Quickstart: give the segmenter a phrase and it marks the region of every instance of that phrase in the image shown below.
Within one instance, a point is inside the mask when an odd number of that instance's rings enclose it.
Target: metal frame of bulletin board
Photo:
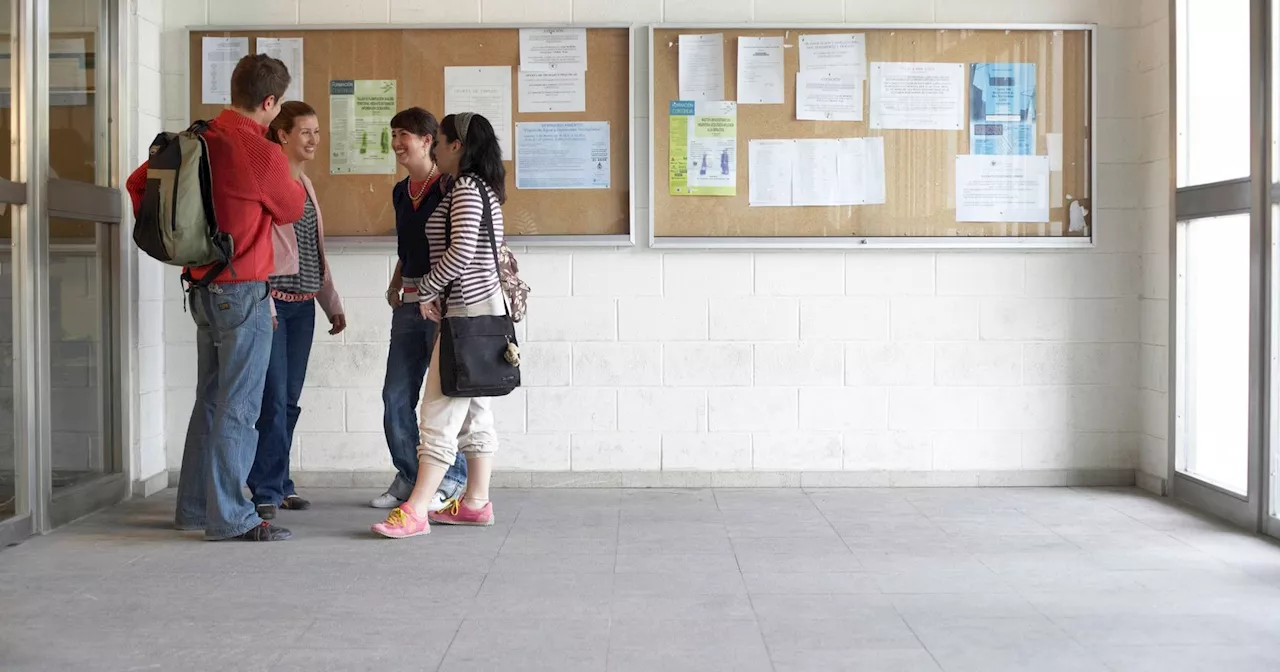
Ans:
[[[1097,163],[1096,140],[1098,82],[1096,24],[785,24],[661,23],[649,25],[649,203],[648,242],[650,247],[678,249],[861,249],[877,248],[943,249],[1093,249],[1098,243]],[[1065,33],[1082,34],[1083,54],[1071,60],[1075,68],[1084,70],[1087,81],[1075,84],[1076,92],[1088,95],[1087,103],[1080,101],[1081,109],[1071,108],[1076,134],[1082,137],[1083,146],[1074,147],[1068,141],[1068,150],[1084,153],[1082,164],[1070,163],[1068,171],[1084,177],[1075,179],[1077,185],[1088,190],[1087,198],[1080,199],[1087,211],[1087,224],[1083,234],[1067,232],[1067,217],[1038,225],[1041,232],[1000,235],[1000,225],[980,224],[974,229],[986,228],[978,233],[951,232],[944,235],[846,232],[787,235],[753,232],[738,234],[703,234],[699,231],[677,236],[661,231],[675,221],[688,222],[698,220],[724,220],[726,225],[746,229],[740,222],[752,210],[765,210],[747,206],[746,194],[750,189],[747,154],[751,140],[782,138],[827,138],[823,132],[812,130],[822,125],[796,121],[795,88],[798,57],[798,36],[808,31],[814,34],[839,32],[860,33],[903,31],[918,33],[925,31],[1003,31],[1006,37],[1020,33],[1043,33],[1051,36],[1050,41]],[[678,205],[661,206],[657,199],[667,199],[673,202],[726,199],[722,196],[672,196],[669,191],[669,166],[663,165],[669,161],[670,149],[658,146],[670,137],[668,103],[678,97],[678,85],[670,82],[680,74],[672,71],[671,61],[679,61],[675,34],[723,33],[725,45],[724,70],[727,100],[736,99],[736,73],[737,36],[784,36],[784,88],[789,89],[782,106],[739,105],[737,132],[737,194],[734,201],[714,206],[703,205],[700,212],[687,206],[688,218]],[[743,109],[762,107],[786,108],[770,112],[778,117],[785,115],[800,129],[795,135],[778,136],[767,131],[754,137],[749,123],[743,124]],[[871,131],[868,116],[860,122],[843,122],[839,137],[869,137],[903,131]],[[965,96],[963,133],[966,137],[971,129],[968,94],[971,84],[967,73],[964,80]],[[1042,71],[1040,79],[1059,85],[1064,91],[1054,93],[1056,99],[1069,98],[1060,73],[1057,82],[1048,77],[1048,66],[1039,66]],[[864,38],[867,44],[865,57],[868,67],[872,61],[891,60],[875,58],[870,38]],[[933,179],[949,174],[953,181],[950,198],[954,201],[954,169],[934,170]],[[806,224],[813,230],[822,229],[821,215],[808,215]],[[947,58],[948,51],[941,51],[934,62],[971,62],[957,57]],[[1045,144],[1045,128],[1036,130],[1031,142]],[[1047,94],[1037,85],[1037,115],[1041,114],[1038,101]],[[1062,211],[1068,210],[1066,202],[1078,198],[1068,193],[1062,201]],[[892,176],[885,167],[886,188],[892,190]],[[864,110],[871,108],[869,90],[863,101]],[[1058,178],[1054,188],[1061,192],[1064,178]],[[752,109],[746,113],[759,120],[760,112]],[[1029,227],[1025,224],[1014,224],[1003,228]],[[969,154],[968,147],[953,154]],[[795,206],[771,210],[799,210]],[[849,133],[847,124],[855,124],[854,132]],[[1004,59],[972,62],[1008,62]],[[658,94],[673,93],[659,101]],[[925,163],[918,160],[913,153],[911,163]],[[935,193],[923,197],[939,200]],[[946,213],[945,208],[937,208],[936,213]],[[934,131],[907,131],[911,133],[926,133]],[[932,211],[930,217],[941,218]],[[957,229],[968,224],[955,224]]]
[[[615,181],[615,190],[620,186],[627,188],[626,233],[600,233],[525,235],[512,234],[507,236],[509,244],[530,247],[615,247],[636,245],[636,178],[635,169],[636,135],[635,52],[636,32],[633,23],[603,23],[559,24],[516,23],[511,24],[466,24],[462,25],[426,24],[293,25],[276,26],[268,25],[195,26],[186,28],[183,43],[184,69],[186,75],[183,99],[184,121],[191,119],[192,98],[188,91],[195,76],[197,85],[202,72],[192,70],[193,56],[190,52],[193,36],[222,34],[299,33],[302,37],[311,32],[366,31],[412,31],[460,33],[469,32],[518,31],[524,29],[570,28],[592,30],[626,30],[627,103],[625,179]],[[330,233],[331,247],[381,246],[394,243],[394,235],[337,235]],[[513,97],[513,141],[515,123],[521,120]],[[504,60],[490,65],[510,65],[517,70],[520,62],[511,63]],[[515,163],[514,159],[507,163],[508,172],[514,175]],[[401,100],[396,103],[402,107],[414,102]],[[564,198],[573,198],[573,191],[564,191]],[[388,77],[400,78],[399,73],[388,73]],[[387,198],[389,203],[391,189],[388,183]],[[617,161],[620,151],[611,153]],[[443,110],[431,110],[440,114]]]

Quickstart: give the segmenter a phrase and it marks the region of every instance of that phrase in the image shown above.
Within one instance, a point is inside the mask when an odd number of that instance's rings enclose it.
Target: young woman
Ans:
[[[435,166],[433,145],[439,124],[431,112],[414,106],[398,113],[391,119],[392,147],[400,164],[409,175],[393,187],[392,196],[396,219],[398,261],[385,296],[393,311],[391,336],[383,392],[385,436],[397,475],[385,493],[370,502],[374,508],[392,509],[410,497],[418,477],[418,423],[416,409],[436,337],[437,324],[422,317],[419,310],[418,282],[429,271],[431,260],[426,232],[427,222],[442,201],[448,184]],[[432,505],[437,508],[460,494],[467,479],[467,463],[460,457],[442,480]]]
[[[267,130],[267,137],[280,146],[289,163],[293,176],[305,189],[306,199],[302,218],[293,224],[273,227],[274,271],[270,278],[274,332],[257,428],[259,432],[257,451],[247,482],[260,518],[269,520],[275,517],[277,509],[304,510],[311,504],[297,495],[289,475],[290,449],[301,410],[298,404],[302,392],[315,330],[315,307],[318,302],[331,324],[330,335],[337,335],[345,329],[346,322],[341,302],[326,262],[322,219],[312,184],[304,172],[304,165],[315,157],[320,134],[316,111],[301,100],[281,104],[279,113]]]
[[[426,230],[430,248],[431,269],[419,283],[419,305],[422,317],[437,323],[444,313],[467,316],[505,314],[505,300],[483,217],[484,201],[488,201],[495,244],[502,246],[503,224],[501,205],[505,200],[505,172],[498,140],[490,122],[480,115],[462,113],[445,117],[440,126],[434,151],[440,170],[456,178],[453,186],[428,222]],[[492,525],[494,517],[488,497],[493,455],[498,446],[490,398],[446,397],[442,392],[438,367],[439,341],[433,351],[420,413],[419,478],[408,500],[392,510],[384,521],[373,526],[374,532],[394,539],[429,533],[429,523],[461,525]],[[430,508],[431,496],[460,451],[467,456],[468,480],[463,498],[438,511]],[[446,305],[439,304],[446,286],[451,286]],[[452,226],[451,236],[445,237],[448,225]]]

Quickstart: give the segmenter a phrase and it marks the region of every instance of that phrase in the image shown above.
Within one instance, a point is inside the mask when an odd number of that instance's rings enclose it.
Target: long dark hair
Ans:
[[[456,115],[448,115],[441,121],[440,130],[449,142],[461,140],[463,147],[458,170],[459,176],[470,174],[480,178],[494,191],[500,204],[505,203],[505,168],[503,164],[500,144],[490,121],[478,114],[473,114],[469,122],[465,138],[460,138],[457,128]]]
[[[286,134],[291,133],[298,118],[310,116],[317,116],[316,110],[306,102],[294,100],[281,103],[279,112],[268,128],[266,135],[268,139],[277,144],[282,144],[277,131],[282,131]]]

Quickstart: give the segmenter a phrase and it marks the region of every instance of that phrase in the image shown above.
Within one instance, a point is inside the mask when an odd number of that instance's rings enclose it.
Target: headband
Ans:
[[[458,139],[465,144],[467,140],[467,135],[471,121],[474,115],[472,112],[463,112],[457,114],[455,117],[456,130],[458,131]]]

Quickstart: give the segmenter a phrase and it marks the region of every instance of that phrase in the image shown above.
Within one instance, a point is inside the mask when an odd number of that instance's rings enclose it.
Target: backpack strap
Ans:
[[[184,268],[182,278],[189,286],[205,288],[214,281],[226,270],[230,269],[232,277],[236,276],[233,262],[234,250],[231,238],[219,231],[213,197],[213,182],[208,147],[204,135],[209,129],[209,122],[205,120],[196,120],[187,130],[194,135],[201,145],[203,158],[198,165],[198,173],[202,197],[202,203],[211,241],[223,259],[210,266],[210,270],[199,280],[194,280],[189,268]]]

